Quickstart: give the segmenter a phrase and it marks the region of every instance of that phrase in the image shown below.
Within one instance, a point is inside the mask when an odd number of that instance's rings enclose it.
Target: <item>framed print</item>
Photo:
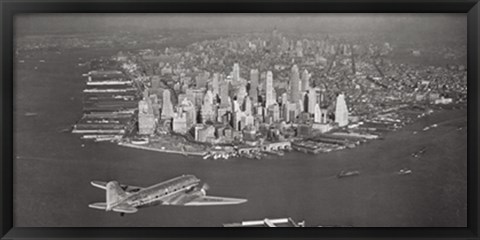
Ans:
[[[40,238],[142,239],[147,238],[356,238],[425,238],[478,239],[478,38],[479,6],[477,1],[253,1],[2,1],[1,80],[1,239]],[[260,227],[281,227],[270,231]]]

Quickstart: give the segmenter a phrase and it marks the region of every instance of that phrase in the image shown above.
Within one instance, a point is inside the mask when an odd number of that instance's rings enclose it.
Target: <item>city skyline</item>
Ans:
[[[17,15],[15,46],[15,171],[15,225],[23,227],[208,227],[282,224],[299,227],[341,226],[358,227],[464,227],[467,223],[467,70],[466,17],[458,14],[361,14],[237,15],[215,14],[193,15],[179,14],[111,15],[107,14],[39,15]],[[231,206],[202,208],[182,206],[198,203],[199,199],[221,200],[210,195],[236,199]],[[147,210],[140,207],[155,204],[161,205]]]

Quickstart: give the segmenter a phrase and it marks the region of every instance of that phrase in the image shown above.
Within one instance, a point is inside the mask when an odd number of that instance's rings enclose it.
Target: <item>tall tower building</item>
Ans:
[[[204,123],[209,120],[211,121],[215,121],[216,119],[215,113],[213,107],[213,93],[209,90],[208,90],[204,98],[201,110],[202,122]]]
[[[173,105],[172,104],[170,95],[170,91],[166,89],[163,92],[162,100],[163,98],[162,104],[162,108],[161,119],[169,119],[174,117]]]
[[[233,68],[232,76],[233,80],[233,82],[236,82],[240,80],[240,68],[238,63],[234,63]]]
[[[247,95],[246,86],[246,85],[242,83],[242,84],[239,85],[237,91],[237,95],[236,93],[237,98],[240,103],[243,103],[244,100]]]
[[[300,97],[300,83],[299,70],[296,64],[292,67],[291,71],[290,86],[289,92],[290,90],[290,102],[296,103],[299,101]]]
[[[250,97],[247,96],[244,101],[243,104],[244,105],[243,108],[244,112],[248,115],[252,115],[252,102],[250,98]]]
[[[215,97],[218,95],[219,95],[219,81],[220,75],[219,73],[215,73],[213,74],[212,87],[212,92]]]
[[[225,107],[229,106],[229,83],[225,81],[223,81],[220,85],[220,102],[221,106]]]
[[[259,75],[259,71],[256,69],[251,69],[250,74],[250,86],[249,95],[254,105],[255,104],[256,104],[258,100],[258,93]]]
[[[343,93],[337,96],[335,114],[335,122],[341,127],[348,125],[348,109],[345,101],[345,97]]]
[[[308,113],[313,114],[315,113],[315,105],[317,105],[317,100],[316,91],[314,89],[310,89],[308,93]]]
[[[323,123],[322,120],[322,114],[319,104],[315,104],[314,109],[314,122],[317,123]]]
[[[302,71],[302,77],[301,81],[302,79],[301,90],[303,92],[308,91],[310,88],[309,82],[310,76],[310,74],[309,74],[307,69],[304,69],[303,73]]]
[[[273,73],[270,71],[267,72],[266,81],[266,102],[265,107],[267,108],[271,105],[275,103],[275,99],[273,95]]]
[[[288,96],[286,92],[284,92],[281,96],[281,102],[283,106],[288,104],[289,100],[288,102]]]
[[[186,98],[184,98],[181,103],[181,105],[182,111],[186,112],[186,120],[187,128],[190,129],[193,125],[197,123],[197,113],[196,109],[194,105],[191,101]]]
[[[155,119],[154,114],[151,103],[150,98],[146,98],[146,99],[139,101],[138,105],[139,111],[138,116],[138,120],[139,134],[143,134],[148,135],[153,134],[155,130]]]

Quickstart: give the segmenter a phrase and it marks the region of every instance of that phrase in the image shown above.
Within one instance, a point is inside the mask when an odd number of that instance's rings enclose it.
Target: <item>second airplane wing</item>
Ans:
[[[231,198],[224,197],[206,196],[202,196],[195,199],[184,204],[186,206],[205,206],[224,205],[228,205],[239,204],[247,202],[247,199]]]

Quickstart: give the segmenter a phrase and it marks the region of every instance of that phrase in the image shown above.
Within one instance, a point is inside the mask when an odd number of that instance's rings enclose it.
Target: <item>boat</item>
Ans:
[[[133,138],[131,141],[132,144],[139,145],[147,144],[149,142],[147,138]]]
[[[399,175],[407,175],[412,173],[413,172],[409,169],[405,168],[402,169],[397,172]]]
[[[27,117],[31,117],[39,115],[37,114],[39,113],[31,112],[26,112],[24,115]]]
[[[418,157],[426,152],[426,148],[425,147],[416,152],[412,153],[412,156],[416,158],[418,158]]]
[[[289,218],[284,218],[270,219],[266,218],[262,220],[244,221],[237,223],[231,223],[223,224],[224,227],[305,227],[305,221],[299,222],[294,221],[292,218],[288,217]]]
[[[356,176],[360,174],[360,172],[356,170],[350,171],[346,171],[342,170],[337,176],[337,178],[341,178],[346,177]]]

